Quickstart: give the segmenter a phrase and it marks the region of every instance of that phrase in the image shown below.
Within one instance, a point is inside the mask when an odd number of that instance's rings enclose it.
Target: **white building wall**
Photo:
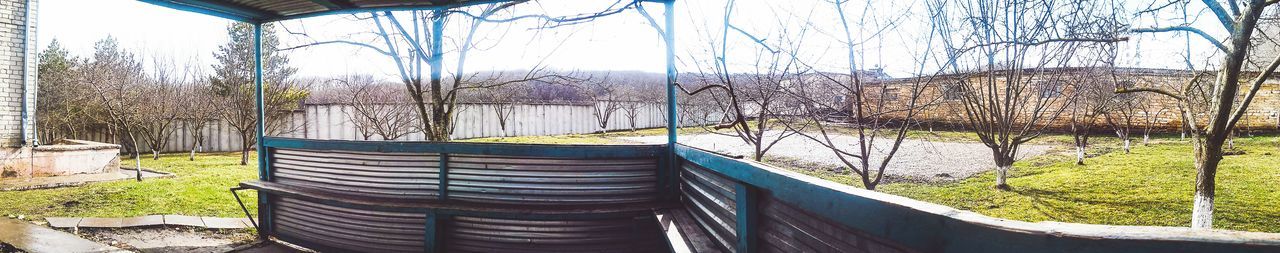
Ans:
[[[32,113],[35,109],[36,85],[36,71],[37,61],[36,57],[35,18],[37,0],[0,0],[0,145],[7,148],[21,147],[24,139],[21,135],[23,127],[22,115],[25,91],[28,112]],[[27,134],[26,139],[31,139],[34,135],[32,130],[34,121],[28,120],[26,124]],[[31,3],[32,9],[28,11],[26,3]],[[27,13],[32,13],[32,18],[27,18]],[[29,119],[35,118],[28,114]]]

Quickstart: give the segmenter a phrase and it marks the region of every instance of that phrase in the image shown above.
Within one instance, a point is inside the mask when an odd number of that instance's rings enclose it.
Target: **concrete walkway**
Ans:
[[[72,234],[48,228],[23,221],[11,219],[0,219],[0,243],[4,243],[24,252],[34,253],[53,252],[129,252],[115,247],[81,238]]]
[[[60,228],[120,228],[154,226],[163,225],[174,225],[221,229],[240,229],[252,227],[251,221],[247,218],[195,217],[197,216],[173,215],[149,215],[136,217],[116,218],[74,217],[47,217],[46,220],[51,227]]]

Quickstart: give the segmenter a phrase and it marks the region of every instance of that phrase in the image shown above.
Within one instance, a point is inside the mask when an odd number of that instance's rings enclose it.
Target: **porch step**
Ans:
[[[85,239],[72,234],[13,219],[0,219],[0,243],[8,244],[19,250],[32,253],[55,252],[129,252],[115,247]]]

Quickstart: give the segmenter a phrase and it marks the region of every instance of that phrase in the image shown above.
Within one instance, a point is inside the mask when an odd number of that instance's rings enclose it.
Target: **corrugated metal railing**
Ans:
[[[258,189],[262,203],[259,207],[262,233],[288,242],[323,251],[399,252],[658,252],[670,250],[652,210],[674,206],[669,200],[675,188],[670,182],[675,171],[658,166],[666,159],[667,149],[664,145],[626,145],[598,146],[314,140],[266,137],[267,171],[264,180],[242,183],[245,187]]]
[[[686,209],[716,248],[731,252],[1280,252],[1280,235],[1276,234],[1163,227],[1114,226],[1056,223],[1034,223],[999,219],[952,208],[862,189],[771,167],[749,161],[727,157],[678,144],[673,148],[681,167],[681,197]]]
[[[1136,227],[1011,221],[857,188],[683,146],[643,145],[548,145],[311,140],[266,137],[264,180],[241,183],[243,187],[259,189],[260,233],[313,249],[329,252],[661,252],[674,250],[656,213],[673,214],[687,246],[704,251],[748,252],[1280,252],[1280,236],[1273,234],[1158,227]]]

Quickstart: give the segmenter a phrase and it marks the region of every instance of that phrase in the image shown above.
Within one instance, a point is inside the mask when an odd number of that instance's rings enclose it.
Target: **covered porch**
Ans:
[[[517,144],[316,140],[268,137],[262,120],[258,124],[259,180],[242,183],[237,189],[257,189],[259,236],[325,252],[1051,252],[1272,252],[1280,250],[1280,239],[1272,234],[1161,227],[1135,227],[1010,221],[839,184],[676,143],[676,122],[668,120],[668,142],[663,145],[539,145]],[[143,0],[150,3],[254,24],[258,56],[256,78],[259,118],[265,117],[262,94],[261,29],[263,23],[331,14],[448,8],[505,1],[378,1],[302,0],[256,1]],[[652,1],[666,6],[667,119],[677,119],[675,76],[674,0]]]

